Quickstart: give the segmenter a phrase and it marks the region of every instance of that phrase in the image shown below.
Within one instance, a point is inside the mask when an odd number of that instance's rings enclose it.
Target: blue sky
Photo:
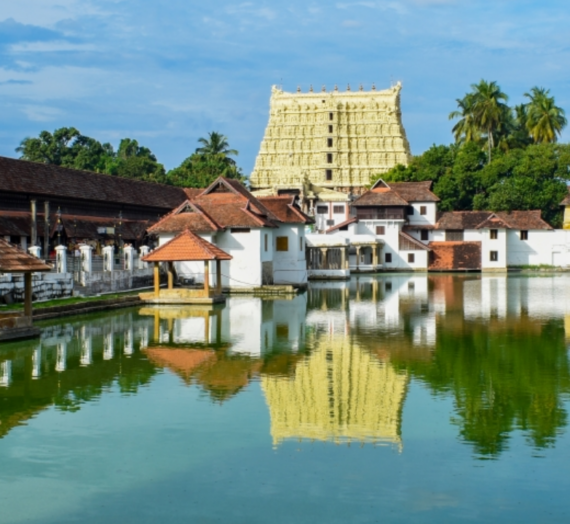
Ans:
[[[399,80],[403,82],[402,103],[404,123],[414,155],[422,152],[433,143],[449,143],[452,139],[447,115],[455,108],[455,99],[464,95],[470,84],[483,78],[497,81],[515,104],[523,101],[523,93],[536,85],[550,88],[558,103],[570,113],[570,10],[563,0],[536,1],[520,0],[377,0],[325,2],[320,0],[197,2],[193,0],[4,0],[0,2],[0,155],[13,156],[20,139],[63,126],[76,126],[82,133],[117,145],[120,138],[129,137],[150,148],[167,168],[173,168],[194,151],[197,139],[213,130],[224,133],[240,154],[238,161],[246,173],[251,172],[267,120],[271,84],[282,84],[285,90],[303,89],[363,84],[367,90],[374,81],[380,90]],[[569,131],[561,139],[570,140]]]

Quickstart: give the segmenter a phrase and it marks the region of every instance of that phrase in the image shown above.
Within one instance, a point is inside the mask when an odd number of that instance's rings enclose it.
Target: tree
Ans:
[[[66,165],[71,161],[69,144],[73,142],[76,138],[80,136],[80,132],[75,127],[66,128],[56,129],[53,134],[47,131],[42,131],[37,139],[28,137],[22,140],[20,144],[16,149],[16,152],[21,153],[20,159],[36,162],[58,165]]]
[[[203,138],[199,138],[198,141],[203,146],[196,149],[196,153],[208,156],[224,155],[222,157],[236,156],[238,155],[238,151],[234,149],[230,149],[227,137],[217,132],[210,132],[208,135],[209,139]],[[229,161],[236,163],[233,160],[228,158]]]
[[[549,95],[550,91],[544,88],[533,87],[530,93],[525,93],[525,97],[529,98],[530,101],[527,106],[527,117],[526,126],[530,135],[535,143],[551,143],[557,141],[557,135],[560,135],[562,130],[567,125],[567,120],[563,109],[555,105],[555,98]]]
[[[459,110],[454,111],[449,114],[449,119],[452,120],[457,118],[461,118],[452,129],[456,143],[479,142],[481,141],[481,132],[475,121],[473,113],[474,95],[471,93],[466,95],[463,99],[456,99]]]

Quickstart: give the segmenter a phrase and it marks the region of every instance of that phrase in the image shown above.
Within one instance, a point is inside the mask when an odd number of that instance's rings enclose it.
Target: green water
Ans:
[[[348,283],[318,283],[292,300],[231,297],[223,308],[139,308],[44,322],[41,339],[0,345],[0,523],[286,523],[569,522],[570,442],[567,429],[570,393],[570,276],[397,275],[354,278]]]

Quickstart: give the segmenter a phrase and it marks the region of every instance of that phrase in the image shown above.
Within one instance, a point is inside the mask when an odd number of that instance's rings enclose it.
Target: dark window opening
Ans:
[[[386,282],[385,285],[385,290],[387,291],[391,291],[392,289],[392,282]]]
[[[498,237],[498,230],[496,229],[491,229],[490,232],[490,239],[497,239]]]
[[[333,125],[329,125],[328,127],[328,131],[329,133],[333,133]]]
[[[426,215],[427,213],[427,206],[420,206],[420,215]]]
[[[333,208],[333,213],[336,214],[343,214],[345,213],[345,209],[343,205],[334,205]]]
[[[341,226],[339,229],[339,231],[348,231],[348,225],[343,225],[345,226]]]
[[[332,171],[331,169],[327,169],[326,172],[326,179],[327,181],[331,181],[333,177],[332,175]]]
[[[407,256],[408,262],[409,263],[414,263],[415,261],[415,254],[411,253],[408,253],[408,258]]]
[[[331,153],[327,153],[327,163],[329,163],[329,164],[333,162],[333,154]]]
[[[413,215],[414,215],[414,210],[413,206],[408,206],[406,211],[408,216]]]
[[[391,263],[392,261],[392,254],[390,253],[385,253],[385,262],[387,263]]]
[[[332,138],[328,138],[327,141],[327,146],[329,147],[333,147],[333,140]]]
[[[248,233],[250,232],[250,228],[231,228],[231,232],[232,234],[239,233]]]
[[[332,122],[333,118],[333,114],[331,111],[329,114],[329,120],[331,120]]]
[[[421,239],[422,241],[426,241],[429,240],[429,231],[427,230],[421,230]]]
[[[445,235],[445,240],[448,241],[463,241],[464,239],[464,231],[462,230],[446,230]]]
[[[316,209],[317,214],[327,214],[328,212],[328,206],[324,205],[318,205]]]
[[[528,240],[528,230],[521,230],[520,233],[520,240]]]
[[[377,226],[376,229],[376,235],[385,235],[385,226]]]
[[[495,262],[499,261],[498,260],[498,252],[496,251],[490,251],[490,261]]]

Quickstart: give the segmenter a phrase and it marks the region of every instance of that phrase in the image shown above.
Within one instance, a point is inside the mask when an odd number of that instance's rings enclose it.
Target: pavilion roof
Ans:
[[[23,251],[23,250],[1,238],[0,239],[0,273],[38,272],[44,272],[51,271],[51,267],[47,265],[37,258]]]
[[[141,259],[146,262],[163,262],[186,261],[232,260],[232,256],[213,244],[203,239],[188,229],[186,229],[176,237],[153,251]]]

